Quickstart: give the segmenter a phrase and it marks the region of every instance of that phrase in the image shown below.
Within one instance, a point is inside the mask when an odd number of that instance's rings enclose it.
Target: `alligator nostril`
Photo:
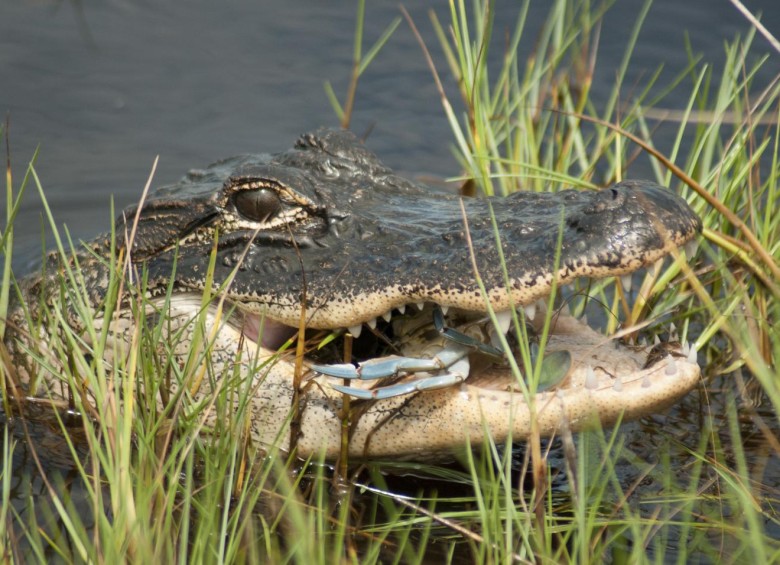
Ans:
[[[617,189],[611,187],[612,199],[615,200],[618,198],[619,194]]]

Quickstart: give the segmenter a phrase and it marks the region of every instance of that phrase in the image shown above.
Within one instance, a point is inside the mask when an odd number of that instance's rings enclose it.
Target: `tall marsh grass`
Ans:
[[[118,256],[104,315],[108,317],[120,296],[132,296],[139,319],[130,357],[114,366],[102,362],[102,349],[111,346],[105,333],[93,323],[78,270],[66,271],[62,287],[75,298],[95,351],[89,356],[57,310],[46,313],[61,329],[49,346],[60,352],[70,379],[86,379],[98,398],[122,395],[128,402],[103,402],[104,411],[74,420],[53,415],[88,503],[76,503],[61,478],[41,467],[46,495],[22,496],[16,488],[14,452],[36,456],[42,447],[25,441],[25,420],[12,418],[19,410],[13,397],[3,394],[6,418],[0,479],[0,556],[7,562],[56,559],[67,562],[430,562],[666,562],[670,561],[767,562],[779,560],[776,477],[778,434],[780,335],[777,331],[780,247],[778,205],[780,80],[756,90],[752,82],[757,67],[777,60],[780,53],[754,58],[754,31],[727,44],[724,70],[718,74],[692,55],[689,67],[669,85],[657,85],[657,72],[642,85],[624,85],[626,70],[649,3],[642,6],[611,94],[605,101],[590,98],[603,6],[557,0],[540,30],[526,28],[527,2],[518,5],[517,19],[508,30],[495,22],[492,2],[451,0],[447,22],[430,12],[439,45],[422,45],[437,84],[449,72],[459,91],[439,91],[451,128],[465,186],[487,194],[604,185],[627,177],[637,161],[646,160],[657,181],[684,195],[706,223],[697,254],[650,271],[628,291],[612,280],[576,288],[568,297],[573,313],[600,307],[607,331],[650,321],[647,332],[667,334],[672,320],[684,340],[694,340],[707,378],[679,409],[612,432],[595,431],[546,443],[535,437],[525,449],[494,444],[488,437],[484,448],[465,452],[457,466],[371,462],[333,480],[333,470],[322,462],[289,460],[279,450],[261,454],[242,440],[249,410],[234,410],[229,398],[247,396],[242,383],[233,378],[214,400],[214,409],[227,412],[225,428],[205,433],[197,411],[183,394],[161,410],[145,396],[170,378],[186,379],[203,364],[200,356],[180,368],[158,349],[160,326],[143,319],[143,293],[123,286]],[[15,284],[11,269],[14,218],[23,191],[43,192],[32,160],[24,178],[16,184],[7,168],[6,228],[1,236],[4,256],[0,297],[0,335]],[[361,1],[352,80],[344,106],[327,86],[342,123],[348,124],[358,78],[398,24],[394,24],[363,57]],[[671,142],[653,139],[666,92],[684,85],[691,89],[686,107],[677,113]],[[518,51],[521,37],[531,34],[535,45],[531,54]],[[56,246],[65,258],[67,239]]]

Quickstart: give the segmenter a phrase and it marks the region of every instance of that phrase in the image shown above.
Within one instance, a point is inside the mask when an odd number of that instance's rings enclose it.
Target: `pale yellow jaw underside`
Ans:
[[[695,387],[701,376],[695,353],[671,346],[651,365],[645,369],[652,347],[629,347],[596,332],[580,321],[564,314],[558,315],[546,351],[567,350],[572,359],[569,375],[555,388],[537,394],[529,402],[508,367],[500,364],[473,369],[464,384],[374,401],[352,401],[362,408],[351,415],[349,453],[352,458],[396,458],[414,460],[446,459],[456,450],[484,443],[487,434],[497,442],[528,439],[534,417],[540,434],[548,438],[568,429],[574,433],[593,425],[607,426],[658,412],[671,405]],[[206,311],[203,325],[210,342],[210,375],[235,375],[233,367],[240,352],[239,369],[244,379],[251,379],[251,434],[254,444],[266,448],[276,444],[285,450],[289,444],[289,427],[294,377],[294,353],[275,354],[242,336],[240,324],[230,322],[226,312],[218,317],[213,306]],[[342,380],[316,374],[306,367],[301,395],[301,430],[296,443],[298,456],[321,455],[332,460],[340,456],[342,427],[341,395],[329,386]],[[192,304],[187,300],[172,300],[169,314],[186,326],[193,323]],[[190,353],[186,341],[173,348],[183,364]],[[207,378],[194,400],[211,397]],[[376,387],[376,381],[351,381],[350,386]],[[218,416],[208,413],[202,415],[207,424]]]
[[[568,377],[555,389],[535,394],[534,411],[519,389],[509,367],[493,366],[469,377],[462,385],[377,402],[355,422],[350,443],[350,454],[354,457],[399,457],[411,459],[435,459],[459,446],[482,444],[489,433],[496,442],[527,439],[531,432],[531,417],[535,416],[541,437],[551,437],[567,429],[575,433],[593,425],[609,426],[620,420],[627,421],[663,410],[693,389],[700,379],[700,369],[695,360],[695,352],[684,354],[682,348],[670,348],[668,354],[648,368],[644,368],[651,347],[632,349],[602,335],[572,317],[560,316],[545,351],[568,350],[573,358]],[[315,406],[312,413],[304,413],[302,434],[297,446],[301,455],[324,451],[328,458],[339,456],[340,428],[335,421],[323,426],[329,410]],[[332,401],[339,402],[340,396],[327,387],[329,378],[317,377],[318,390],[325,391]],[[398,410],[395,416],[388,417],[388,410]]]

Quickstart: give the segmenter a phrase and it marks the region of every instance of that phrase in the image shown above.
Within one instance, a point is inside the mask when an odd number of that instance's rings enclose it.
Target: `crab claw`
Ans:
[[[420,358],[396,356],[391,356],[373,359],[363,363],[356,367],[352,364],[312,365],[311,369],[317,372],[328,376],[345,379],[373,380],[383,378],[397,376],[408,373],[420,373],[441,371],[447,369],[468,355],[468,350],[459,348],[442,350],[439,354],[431,358]]]
[[[445,388],[462,382],[464,379],[462,375],[449,373],[448,374],[411,381],[389,386],[372,389],[363,389],[338,385],[332,385],[332,388],[337,391],[359,399],[369,400],[374,399],[380,400],[426,390],[431,390]]]

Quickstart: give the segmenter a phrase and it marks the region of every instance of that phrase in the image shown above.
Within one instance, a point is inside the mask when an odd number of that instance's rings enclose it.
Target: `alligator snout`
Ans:
[[[251,435],[261,445],[289,439],[288,417],[293,399],[301,397],[300,456],[319,451],[333,457],[341,448],[341,399],[326,376],[312,377],[302,390],[293,390],[295,363],[273,350],[304,325],[308,329],[347,330],[355,337],[366,327],[392,349],[398,336],[380,334],[394,315],[417,319],[426,328],[431,302],[442,312],[458,313],[463,328],[485,318],[488,303],[498,314],[500,334],[506,334],[515,307],[524,307],[526,320],[534,318],[536,300],[549,296],[552,286],[584,277],[621,276],[654,262],[698,235],[702,223],[680,196],[647,181],[626,181],[599,191],[566,190],[555,193],[517,193],[504,198],[465,198],[435,192],[395,175],[349,133],[324,131],[304,136],[292,150],[273,155],[242,156],[224,160],[159,191],[140,209],[134,247],[127,255],[133,263],[132,276],[143,273],[144,289],[155,316],[162,310],[170,321],[161,340],[175,342],[167,351],[178,367],[192,367],[190,356],[196,335],[214,337],[208,349],[210,369],[200,388],[184,395],[173,394],[180,381],[172,380],[163,398],[191,398],[194,406],[212,406],[205,398],[223,391],[225,375],[238,376],[243,391],[251,391]],[[412,386],[412,399],[384,398],[369,406],[351,429],[350,454],[425,457],[482,440],[486,428],[499,440],[528,436],[531,418],[538,418],[544,434],[552,434],[563,421],[578,430],[595,410],[604,423],[644,414],[672,401],[695,385],[699,372],[694,353],[672,346],[661,361],[648,364],[649,351],[612,345],[577,320],[556,322],[561,332],[548,345],[571,353],[572,369],[556,389],[541,393],[535,416],[506,368],[489,367],[477,375],[455,363],[448,365],[461,385],[419,392],[429,384]],[[29,309],[12,309],[7,343],[27,392],[53,398],[96,399],[94,391],[68,389],[84,383],[63,379],[47,349],[46,338],[63,334],[62,318],[44,315],[41,304],[60,312],[84,312],[72,302],[77,292],[62,292],[63,280],[37,275],[21,284]],[[139,311],[126,301],[101,318],[109,283],[116,275],[109,262],[125,244],[125,228],[138,210],[134,207],[118,218],[116,247],[109,236],[98,236],[77,258],[96,325],[109,324],[108,335],[122,343],[111,352],[130,346]],[[89,333],[79,315],[64,316],[76,343],[89,347]],[[43,321],[35,340],[21,330],[30,316]],[[391,363],[392,378],[406,379],[402,365]],[[421,357],[425,357],[429,340],[423,339]],[[203,294],[220,299],[204,303]],[[481,277],[487,297],[475,281]],[[231,307],[222,311],[223,297]]]

